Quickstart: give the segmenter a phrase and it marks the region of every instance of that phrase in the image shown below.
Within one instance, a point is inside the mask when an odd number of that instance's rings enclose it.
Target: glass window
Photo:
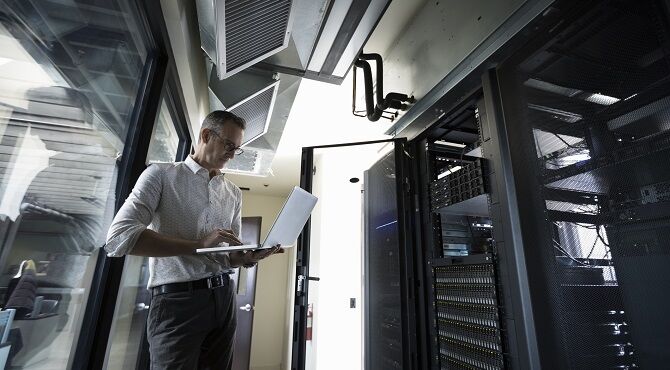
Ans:
[[[151,141],[149,147],[146,163],[165,162],[170,162],[175,160],[179,143],[179,139],[173,118],[167,102],[166,96],[164,93],[161,103],[156,122],[154,126]]]
[[[148,258],[135,256],[127,256],[125,261],[120,289],[118,295],[108,349],[107,362],[105,368],[109,370],[117,369],[122,370],[135,368],[145,333],[145,327],[151,296],[147,288],[149,275]],[[179,140],[169,103],[164,93],[154,127],[146,163],[172,161],[176,159]]]
[[[147,47],[131,0],[97,1],[44,1],[0,0],[0,291],[1,308],[15,310],[13,322],[8,327],[11,352],[6,369],[66,369],[70,367],[79,335],[98,255],[114,212],[118,159],[122,153],[147,56]]]

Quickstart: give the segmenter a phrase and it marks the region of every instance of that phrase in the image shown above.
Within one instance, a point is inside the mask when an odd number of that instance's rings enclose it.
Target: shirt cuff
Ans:
[[[109,239],[104,247],[108,257],[120,257],[129,254],[134,247],[142,232],[146,230],[146,225],[138,225],[129,227],[121,233]]]

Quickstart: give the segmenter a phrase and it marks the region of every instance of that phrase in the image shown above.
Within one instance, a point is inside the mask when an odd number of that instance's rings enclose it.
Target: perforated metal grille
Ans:
[[[556,36],[539,50],[530,46],[521,62],[515,64],[515,89],[509,89],[505,99],[517,99],[514,112],[505,118],[524,129],[528,145],[524,148],[529,168],[535,169],[533,183],[524,188],[528,202],[524,206],[537,221],[532,247],[537,252],[529,263],[542,273],[547,283],[532,293],[537,295],[541,314],[537,320],[548,345],[541,345],[545,362],[553,361],[552,367],[564,369],[663,369],[670,359],[667,349],[670,344],[668,306],[670,251],[667,240],[670,233],[670,205],[664,185],[670,181],[670,77],[670,55],[667,49],[667,17],[654,2],[629,1],[595,1],[596,6],[576,9],[555,32]]]
[[[277,84],[261,92],[255,96],[231,109],[231,112],[245,119],[247,124],[242,145],[247,144],[265,133],[267,126],[268,119],[270,118],[274,95]]]
[[[259,157],[259,153],[252,149],[245,149],[244,153],[240,155],[236,156],[230,161],[226,164],[225,169],[229,171],[240,172],[255,173],[257,168],[257,164]]]
[[[226,56],[225,61],[226,71],[231,71],[271,52],[278,51],[283,47],[288,26],[292,0],[267,0],[263,1],[241,0],[227,0],[225,6]]]

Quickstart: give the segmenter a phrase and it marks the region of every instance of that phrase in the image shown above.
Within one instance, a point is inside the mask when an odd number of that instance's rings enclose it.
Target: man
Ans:
[[[213,255],[195,255],[195,249],[216,246],[223,241],[233,245],[242,245],[239,239],[241,224],[241,190],[221,174],[220,169],[236,154],[241,154],[240,146],[245,126],[244,120],[227,111],[213,111],[203,121],[195,153],[182,162],[153,164],[142,173],[130,195],[115,217],[109,231],[105,248],[109,256],[135,255],[149,257],[150,276],[148,286],[152,293],[147,329],[150,351],[151,369],[231,369],[236,317],[235,290],[228,275],[237,266],[252,267],[260,260],[281,251],[279,246],[267,250]]]

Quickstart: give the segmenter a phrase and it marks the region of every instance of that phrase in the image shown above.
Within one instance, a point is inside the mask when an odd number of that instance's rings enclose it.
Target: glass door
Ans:
[[[405,256],[407,251],[405,203],[406,143],[404,139],[304,148],[301,186],[320,198],[299,240],[297,249],[292,369],[307,369],[312,370],[336,368],[358,369],[389,368],[407,368],[407,316],[405,280],[408,274]]]

